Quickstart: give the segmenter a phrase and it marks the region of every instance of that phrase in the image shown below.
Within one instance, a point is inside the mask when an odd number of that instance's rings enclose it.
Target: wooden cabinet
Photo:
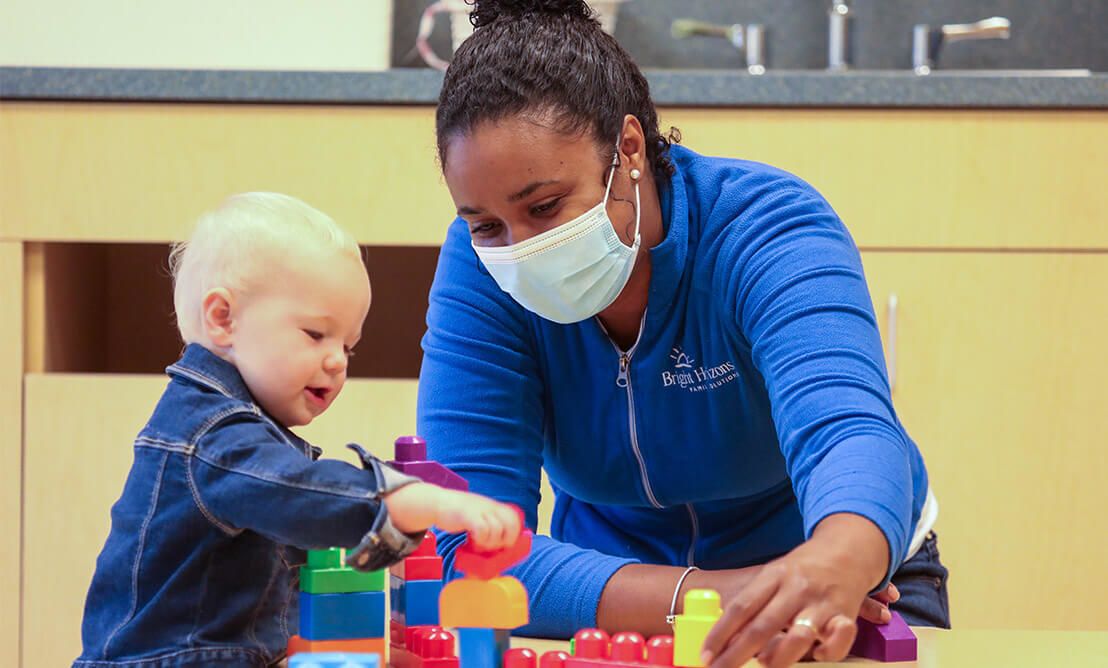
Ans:
[[[942,555],[950,571],[952,621],[960,628],[1102,629],[1108,627],[1108,581],[1101,577],[1108,554],[1108,516],[1104,512],[1108,466],[1108,397],[1103,386],[1108,375],[1108,253],[1005,253],[869,252],[862,255],[878,318],[885,324],[886,348],[896,348],[894,403],[906,427],[923,452],[940,509],[936,530]],[[896,295],[895,341],[889,337],[889,295]]]
[[[415,369],[422,321],[408,322],[411,310],[420,310],[453,206],[436,165],[433,108],[317,106],[42,103],[4,103],[0,115],[0,317],[0,446],[8,465],[0,474],[0,517],[10,548],[0,554],[0,665],[48,666],[63,665],[77,655],[83,598],[131,457],[130,444],[165,383],[163,348],[176,348],[168,308],[168,283],[145,258],[164,253],[164,243],[183,237],[195,217],[234,191],[287,191],[326,211],[368,246],[376,295],[362,355],[405,360],[361,374],[378,378],[353,380],[330,413],[302,433],[333,456],[346,457],[342,444],[356,439],[387,458],[394,437],[414,430]],[[1108,194],[1098,167],[1108,163],[1108,136],[1102,111],[662,109],[662,127],[680,126],[686,145],[703,153],[764,161],[800,175],[821,191],[846,221],[862,252],[879,317],[885,319],[889,294],[898,296],[894,403],[927,460],[940,505],[939,542],[950,568],[954,624],[966,628],[1105,628],[1106,614],[1104,491],[1108,463],[1098,442],[1108,430],[1105,339],[1108,295]],[[140,355],[126,336],[152,318],[165,327]],[[539,529],[548,529],[552,495],[544,482]],[[79,370],[140,373],[74,374]],[[108,278],[89,282],[93,270]]]

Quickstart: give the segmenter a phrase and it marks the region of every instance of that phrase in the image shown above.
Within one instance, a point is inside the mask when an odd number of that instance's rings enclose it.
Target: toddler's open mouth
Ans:
[[[309,398],[309,400],[321,406],[325,405],[330,391],[329,389],[320,387],[307,387],[305,390]]]

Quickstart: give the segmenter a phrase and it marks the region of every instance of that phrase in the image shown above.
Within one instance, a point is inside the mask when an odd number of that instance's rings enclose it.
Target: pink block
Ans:
[[[884,662],[914,661],[917,657],[917,638],[897,611],[892,611],[892,619],[888,624],[877,625],[860,618],[857,620],[858,634],[850,652],[853,655]]]

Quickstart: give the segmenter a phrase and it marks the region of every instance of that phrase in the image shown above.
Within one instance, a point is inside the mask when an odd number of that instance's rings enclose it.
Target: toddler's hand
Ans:
[[[384,498],[393,525],[402,532],[411,533],[425,530],[432,525],[450,533],[466,531],[476,547],[483,550],[493,550],[513,545],[522,529],[519,514],[515,508],[477,494],[451,490],[427,483],[413,483],[396,490]]]
[[[509,547],[515,543],[522,529],[520,515],[514,507],[478,494],[442,489],[443,494],[438,516],[433,524],[447,532],[468,532],[469,539],[476,548],[486,551]]]

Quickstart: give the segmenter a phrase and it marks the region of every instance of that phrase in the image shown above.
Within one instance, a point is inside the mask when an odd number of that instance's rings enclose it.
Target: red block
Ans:
[[[545,652],[541,657],[539,663],[539,668],[564,668],[564,662],[570,657],[569,653],[559,650]]]
[[[411,581],[422,580],[443,580],[443,561],[441,557],[435,556],[411,556],[390,567],[390,573],[402,579]]]
[[[437,626],[415,626],[407,627],[394,621],[390,625],[390,664],[395,668],[459,668],[459,661],[455,653],[455,639],[453,635]]]
[[[503,668],[536,668],[537,660],[537,654],[532,650],[528,648],[512,648],[505,652],[503,656]]]
[[[673,636],[655,636],[646,642],[640,634],[632,632],[621,632],[610,638],[604,631],[593,629],[583,629],[576,634],[574,640],[575,654],[561,659],[551,658],[551,665],[540,668],[620,668],[673,667]]]
[[[507,548],[489,551],[483,551],[476,548],[469,537],[457,549],[455,553],[455,569],[470,577],[486,580],[494,578],[525,558],[530,553],[532,542],[532,531],[523,528],[514,544]],[[524,519],[522,511],[516,507],[522,525]]]

